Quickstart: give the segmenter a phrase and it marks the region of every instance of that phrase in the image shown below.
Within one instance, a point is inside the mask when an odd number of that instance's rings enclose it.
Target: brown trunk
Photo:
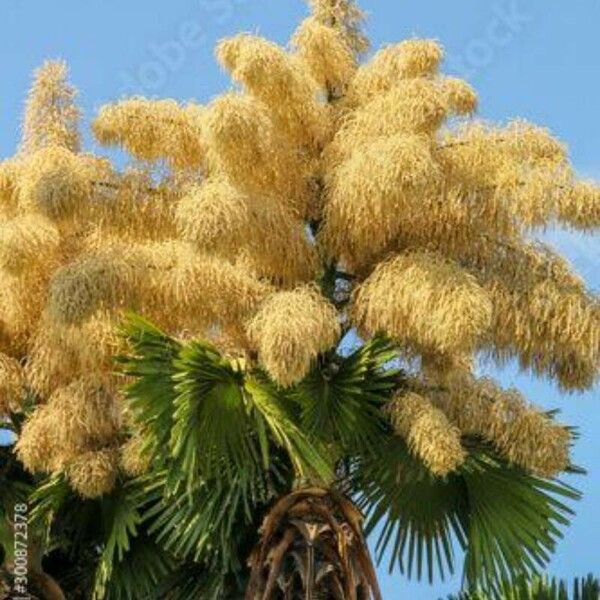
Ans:
[[[27,573],[26,578],[28,582],[27,591],[24,595],[31,598],[31,600],[67,600],[60,586],[57,581],[43,570],[42,561],[43,552],[41,544],[37,543],[34,537],[30,537],[28,541]],[[14,568],[14,562],[8,559],[0,568],[0,593],[5,594],[9,594],[12,587]],[[12,522],[10,525],[12,530]]]
[[[335,491],[318,488],[306,488],[294,492],[279,500],[268,513],[261,528],[261,541],[252,554],[250,560],[251,575],[246,594],[246,600],[312,600],[327,598],[338,600],[382,600],[376,576],[362,529],[363,516],[352,502]]]
[[[46,600],[65,600],[64,593],[56,581],[46,573],[42,571],[36,571],[30,574],[30,578],[35,588],[41,599]]]
[[[49,575],[43,571],[36,568],[29,568],[27,575],[28,583],[27,597],[31,598],[31,600],[67,600],[59,584]],[[3,572],[0,576],[0,597],[4,598],[4,593],[9,599],[12,588],[12,564],[7,564],[2,567]]]

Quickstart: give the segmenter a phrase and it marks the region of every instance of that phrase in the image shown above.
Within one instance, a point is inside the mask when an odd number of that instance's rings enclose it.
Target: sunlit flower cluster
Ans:
[[[263,368],[278,385],[289,387],[303,378],[321,354],[339,344],[342,333],[356,327],[365,340],[379,333],[388,336],[417,370],[411,391],[398,395],[387,413],[396,432],[435,475],[446,475],[464,461],[463,437],[481,435],[509,460],[539,474],[552,475],[568,465],[569,432],[513,392],[504,392],[491,382],[475,380],[470,367],[479,352],[501,363],[516,358],[524,369],[555,379],[565,390],[590,388],[600,371],[600,303],[562,258],[530,239],[536,228],[557,224],[589,232],[600,225],[600,190],[594,183],[578,181],[562,145],[545,130],[519,121],[500,127],[476,121],[477,95],[466,82],[440,74],[444,51],[436,41],[412,39],[382,49],[366,62],[361,14],[352,2],[311,0],[312,12],[293,35],[289,49],[247,33],[219,43],[217,57],[237,87],[204,105],[134,98],[101,108],[91,128],[100,145],[121,147],[134,159],[124,170],[81,150],[78,107],[63,62],[48,62],[38,70],[26,105],[22,142],[16,155],[0,164],[0,414],[20,410],[26,393],[38,401],[17,444],[17,453],[30,471],[63,472],[80,493],[88,498],[110,491],[120,469],[139,474],[147,467],[137,438],[124,418],[112,359],[123,349],[116,329],[124,310],[138,311],[176,337],[203,337]]]

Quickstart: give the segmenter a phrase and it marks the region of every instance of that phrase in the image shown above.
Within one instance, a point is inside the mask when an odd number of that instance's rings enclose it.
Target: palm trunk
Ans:
[[[252,554],[250,560],[251,575],[246,594],[246,600],[321,600],[326,598],[336,600],[382,600],[375,572],[362,529],[363,516],[352,502],[335,491],[318,488],[305,488],[292,493],[277,502],[267,515],[261,529],[261,541]]]
[[[29,597],[33,600],[65,600],[65,596],[59,584],[52,576],[45,572],[42,563],[44,551],[38,535],[30,534],[27,543],[27,572],[26,577],[29,589],[22,595]],[[0,569],[0,593],[2,598],[7,597],[12,587],[15,569],[15,558],[12,549],[14,545],[14,523],[10,521],[6,530],[10,541],[7,545],[8,552]]]
[[[56,580],[39,567],[33,567],[29,565],[27,577],[31,588],[27,590],[27,596],[33,600],[65,600],[65,596],[60,586]],[[7,563],[1,568],[4,573],[0,573],[0,594],[5,594],[8,599],[9,594],[12,589],[12,573],[14,570],[12,563]],[[1,595],[2,599],[6,596]]]
[[[44,600],[65,600],[64,594],[58,583],[49,575],[43,571],[35,571],[30,576],[35,588]]]

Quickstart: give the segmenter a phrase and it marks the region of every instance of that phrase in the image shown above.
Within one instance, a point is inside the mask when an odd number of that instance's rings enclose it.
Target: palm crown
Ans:
[[[562,145],[545,130],[520,121],[499,128],[473,119],[478,97],[466,82],[438,74],[444,52],[434,40],[408,40],[382,49],[366,62],[361,12],[348,0],[313,0],[311,15],[297,28],[288,50],[247,33],[219,43],[216,54],[237,85],[205,106],[136,98],[103,107],[92,125],[98,142],[127,150],[135,161],[124,171],[80,149],[77,107],[62,63],[47,63],[38,72],[28,100],[19,152],[0,166],[0,334],[0,407],[17,431],[16,456],[34,477],[18,476],[33,486],[34,514],[50,555],[62,557],[81,577],[72,592],[102,598],[191,597],[246,598],[381,598],[363,535],[375,534],[378,557],[406,574],[432,577],[455,569],[454,546],[463,547],[466,586],[496,590],[500,580],[529,575],[544,566],[571,510],[562,501],[578,494],[554,478],[569,469],[573,431],[513,391],[474,374],[474,357],[483,354],[501,364],[513,358],[533,374],[553,378],[563,390],[589,389],[596,381],[600,366],[599,303],[559,254],[532,239],[531,231],[555,223],[589,232],[600,224],[600,193],[592,183],[577,181]]]

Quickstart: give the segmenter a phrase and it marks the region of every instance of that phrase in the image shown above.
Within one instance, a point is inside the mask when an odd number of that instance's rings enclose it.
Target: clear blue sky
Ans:
[[[1,0],[0,19],[0,158],[11,155],[16,144],[21,110],[31,71],[45,58],[62,57],[70,63],[73,81],[80,89],[85,115],[88,120],[102,103],[130,94],[205,101],[230,84],[213,60],[212,48],[217,39],[240,30],[257,32],[283,43],[306,10],[301,0],[57,0]],[[480,90],[482,117],[497,120],[520,116],[548,126],[569,145],[574,163],[582,175],[600,179],[600,120],[597,115],[600,92],[600,3],[596,0],[572,2],[535,0],[455,0],[451,2],[439,0],[363,0],[362,6],[369,14],[368,31],[375,46],[411,36],[435,37],[447,47],[449,72],[466,77]],[[575,482],[585,493],[576,518],[550,566],[550,573],[568,577],[594,570],[600,574],[600,519],[597,514],[600,508],[600,416],[598,391],[561,398],[553,385],[534,381],[509,369],[499,375],[506,385],[515,385],[543,407],[562,407],[564,420],[580,427],[582,438],[575,449],[575,460],[589,470],[588,477]],[[550,231],[547,236],[572,259],[592,287],[599,288],[600,239]],[[459,579],[432,587],[408,583],[399,576],[382,575],[385,600],[438,598],[458,588]]]

